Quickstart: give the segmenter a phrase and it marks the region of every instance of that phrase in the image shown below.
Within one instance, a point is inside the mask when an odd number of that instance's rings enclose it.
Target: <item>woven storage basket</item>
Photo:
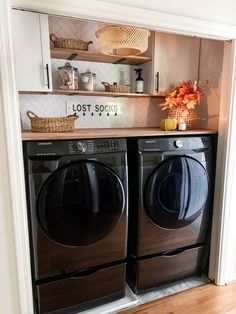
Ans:
[[[74,131],[74,123],[78,116],[74,115],[70,115],[66,117],[47,117],[45,118],[39,117],[34,113],[31,111],[27,111],[27,114],[30,119],[31,123],[31,128],[32,132],[45,133],[52,133],[69,132]]]
[[[86,51],[88,50],[88,46],[93,43],[92,41],[88,41],[88,42],[81,40],[75,39],[71,39],[59,38],[54,34],[50,34],[50,38],[53,43],[55,48],[73,49],[78,50]]]
[[[148,47],[148,38],[150,34],[149,30],[144,29],[125,26],[113,25],[107,25],[96,32],[96,36],[98,39],[100,47],[100,52],[107,55],[127,56],[132,55],[137,55],[142,53],[146,51]]]
[[[184,118],[186,125],[186,129],[191,130],[196,128],[197,115],[195,110],[193,109],[191,109],[186,117],[184,117]],[[182,111],[181,109],[177,108],[170,108],[168,113],[168,117],[176,120],[179,121],[179,119],[183,118]]]
[[[130,85],[116,85],[114,84],[112,85],[106,82],[102,82],[102,84],[103,84],[105,88],[105,92],[122,93],[129,93],[130,87]]]

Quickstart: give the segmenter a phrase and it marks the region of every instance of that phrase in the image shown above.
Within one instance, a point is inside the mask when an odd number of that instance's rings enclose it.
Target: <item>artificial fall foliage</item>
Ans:
[[[177,108],[181,110],[183,116],[187,116],[189,113],[189,111],[195,109],[196,105],[200,103],[201,96],[203,95],[203,88],[200,82],[199,84],[196,80],[194,83],[191,81],[181,81],[177,87],[171,91],[167,97],[165,98],[165,102],[159,105],[163,108],[160,110],[172,109]]]

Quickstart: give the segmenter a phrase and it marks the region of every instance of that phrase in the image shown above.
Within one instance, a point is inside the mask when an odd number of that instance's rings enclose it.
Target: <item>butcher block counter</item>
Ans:
[[[77,129],[73,132],[57,133],[35,133],[28,131],[22,131],[22,141],[45,140],[57,140],[78,139],[101,138],[139,137],[165,136],[181,136],[198,135],[217,134],[217,130],[201,129],[190,130],[182,131],[163,131],[158,128],[107,128],[103,129]]]

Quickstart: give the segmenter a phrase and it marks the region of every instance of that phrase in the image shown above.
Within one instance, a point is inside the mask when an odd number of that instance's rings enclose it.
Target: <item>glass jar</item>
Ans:
[[[96,74],[91,72],[90,70],[84,73],[81,73],[80,78],[80,89],[82,90],[89,91],[93,91],[95,86],[95,84]]]
[[[58,85],[60,89],[69,90],[77,90],[78,88],[78,77],[79,79],[78,73],[78,69],[74,67],[71,66],[69,62],[66,62],[64,66],[60,67],[58,67]]]

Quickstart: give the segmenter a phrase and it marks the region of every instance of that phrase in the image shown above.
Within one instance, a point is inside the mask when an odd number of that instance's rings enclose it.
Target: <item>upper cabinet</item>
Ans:
[[[186,81],[191,80],[193,81],[198,80],[199,71],[200,53],[200,38],[180,35],[155,32],[155,49],[153,55],[153,68],[155,73],[159,73],[159,89],[164,90],[168,89],[170,84],[177,85],[182,80]]]
[[[47,15],[17,10],[12,10],[12,24],[13,38],[14,54],[16,73],[16,79],[17,89],[20,91],[32,91],[45,92],[52,91],[51,59],[50,54],[49,32],[48,21],[48,17]]]
[[[201,42],[200,38],[157,32],[152,32],[152,36],[150,45],[152,48],[152,63],[142,65],[145,81],[148,82],[148,93],[152,95],[162,94],[169,90],[176,85],[182,80],[186,81],[190,80],[194,81],[199,79],[200,48]]]

